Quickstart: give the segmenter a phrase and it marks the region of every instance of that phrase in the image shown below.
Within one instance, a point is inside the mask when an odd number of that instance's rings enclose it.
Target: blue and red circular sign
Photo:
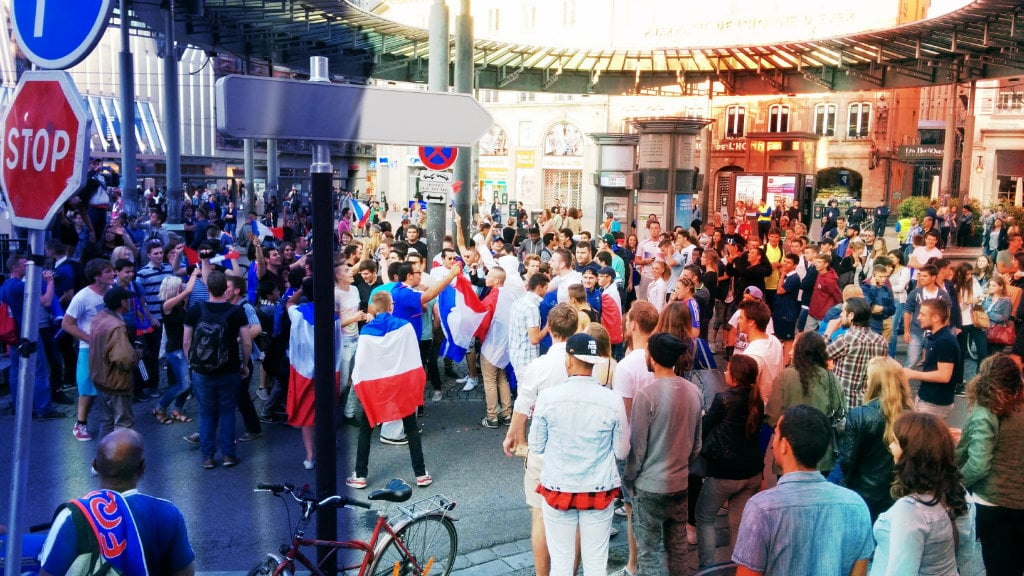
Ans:
[[[457,148],[450,147],[430,146],[420,146],[418,152],[419,158],[428,169],[437,171],[446,169],[452,166],[456,159],[458,154]]]

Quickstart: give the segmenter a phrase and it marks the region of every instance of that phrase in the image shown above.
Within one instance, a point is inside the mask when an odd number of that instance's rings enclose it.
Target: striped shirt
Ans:
[[[137,282],[141,284],[147,309],[152,316],[158,320],[162,319],[162,304],[163,300],[159,296],[161,284],[165,278],[172,275],[172,270],[171,265],[165,262],[158,269],[149,263],[139,269],[137,273]]]

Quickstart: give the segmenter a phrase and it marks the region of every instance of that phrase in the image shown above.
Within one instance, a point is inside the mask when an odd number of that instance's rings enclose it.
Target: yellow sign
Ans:
[[[516,150],[516,168],[525,169],[530,169],[535,168],[535,150]]]

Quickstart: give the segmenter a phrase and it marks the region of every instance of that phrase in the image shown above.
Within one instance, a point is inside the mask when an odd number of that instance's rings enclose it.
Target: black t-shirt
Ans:
[[[948,383],[922,382],[919,389],[919,396],[923,401],[940,406],[947,406],[954,403],[955,383],[962,381],[963,363],[960,347],[957,339],[948,326],[946,326],[926,338],[925,345],[925,356],[922,371],[928,372],[936,370],[939,363],[950,363],[954,366],[951,379]]]
[[[194,328],[198,325],[202,316],[202,304],[205,304],[208,316],[218,315],[225,316],[224,321],[227,326],[225,336],[229,342],[227,346],[228,360],[223,368],[209,375],[221,375],[239,372],[241,367],[240,348],[236,343],[241,329],[248,326],[248,322],[246,314],[242,307],[225,302],[209,302],[201,303],[197,302],[190,307],[185,316],[184,325]]]
[[[170,313],[164,313],[162,322],[166,336],[166,352],[169,353],[176,351],[181,350],[183,346],[183,324],[186,312],[183,305],[179,304],[172,309]]]
[[[277,273],[272,272],[269,268],[266,268],[263,276],[259,278],[259,281],[268,281],[273,283],[273,284],[278,290],[280,294],[285,294],[287,287],[285,275],[288,268],[282,264],[281,268],[281,272]]]

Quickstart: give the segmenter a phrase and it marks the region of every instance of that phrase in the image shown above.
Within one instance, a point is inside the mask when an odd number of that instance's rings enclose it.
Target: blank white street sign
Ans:
[[[287,79],[229,75],[216,82],[217,131],[232,137],[263,139],[294,139],[422,146],[472,146],[493,124],[492,116],[469,94],[412,91]],[[357,118],[352,114],[357,110],[361,111]]]

